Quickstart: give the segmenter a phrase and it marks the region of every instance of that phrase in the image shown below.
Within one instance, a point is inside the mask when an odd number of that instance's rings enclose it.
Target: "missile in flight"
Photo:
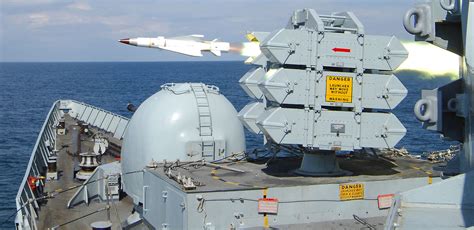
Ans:
[[[217,39],[210,41],[203,40],[204,36],[202,35],[190,35],[188,36],[184,36],[168,38],[161,36],[154,38],[146,38],[142,37],[134,38],[128,38],[119,40],[119,42],[130,45],[142,47],[155,48],[166,50],[187,55],[197,57],[203,56],[202,53],[203,51],[212,53],[217,56],[221,56],[221,52],[228,52],[230,48],[230,43],[217,41]]]

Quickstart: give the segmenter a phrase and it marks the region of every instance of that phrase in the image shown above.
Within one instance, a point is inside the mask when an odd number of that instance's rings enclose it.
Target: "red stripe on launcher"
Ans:
[[[344,52],[348,53],[351,52],[351,49],[347,48],[342,48],[336,47],[332,49],[334,52]]]

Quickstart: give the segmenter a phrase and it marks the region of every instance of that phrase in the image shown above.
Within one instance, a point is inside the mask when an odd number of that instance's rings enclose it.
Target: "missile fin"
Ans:
[[[210,52],[214,54],[216,56],[221,56],[221,51],[217,49],[211,49]]]

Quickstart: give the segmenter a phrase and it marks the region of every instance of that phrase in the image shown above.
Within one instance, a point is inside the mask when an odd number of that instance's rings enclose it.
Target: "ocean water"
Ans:
[[[126,108],[127,103],[138,105],[148,97],[159,90],[162,84],[173,82],[202,82],[218,86],[223,94],[233,103],[237,110],[242,109],[251,100],[240,87],[238,81],[251,67],[240,62],[151,62],[141,63],[133,62],[131,63],[0,63],[0,224],[1,229],[13,228],[13,217],[7,223],[1,223],[16,210],[14,200],[20,183],[25,171],[34,144],[45,117],[54,101],[60,99],[73,99],[85,102],[128,117],[132,115]],[[413,106],[420,96],[420,90],[435,88],[449,82],[448,78],[427,79],[415,73],[407,72],[397,75],[409,91],[407,98],[393,111],[409,131],[397,147],[404,147],[414,153],[448,148],[453,142],[442,141],[438,134],[424,130],[413,114]],[[247,132],[247,149],[261,147],[262,138]]]

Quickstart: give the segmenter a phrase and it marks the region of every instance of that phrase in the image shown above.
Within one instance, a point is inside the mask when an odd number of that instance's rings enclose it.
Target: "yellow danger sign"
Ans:
[[[339,194],[340,200],[351,200],[364,199],[364,184],[358,183],[354,183],[356,184],[340,184],[339,187]]]
[[[352,103],[353,79],[352,77],[342,76],[327,76],[326,79],[326,102]]]

